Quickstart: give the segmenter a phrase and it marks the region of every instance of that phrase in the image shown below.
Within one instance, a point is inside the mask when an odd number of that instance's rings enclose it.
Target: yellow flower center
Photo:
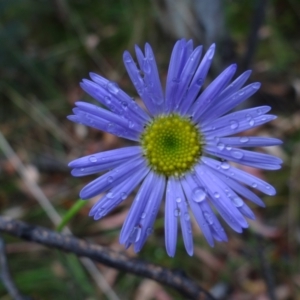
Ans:
[[[144,152],[146,158],[150,167],[159,174],[167,176],[174,176],[178,177],[191,170],[201,156],[202,150],[202,140],[200,132],[194,124],[188,119],[175,114],[173,114],[166,116],[159,116],[153,120],[153,122],[146,127],[141,137],[141,142]]]

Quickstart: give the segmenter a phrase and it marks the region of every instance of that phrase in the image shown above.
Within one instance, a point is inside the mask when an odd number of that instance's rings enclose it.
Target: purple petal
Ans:
[[[152,189],[144,211],[145,215],[139,219],[139,223],[135,225],[141,227],[141,234],[140,239],[136,240],[134,247],[135,252],[139,252],[144,244],[147,238],[153,231],[153,225],[156,217],[159,210],[162,198],[165,190],[166,180],[164,176],[154,174],[154,180],[153,182],[155,189]]]
[[[237,64],[233,64],[224,70],[201,94],[193,105],[190,110],[192,114],[194,122],[198,122],[200,120],[202,115],[209,107],[214,106],[216,97],[217,97],[228,83],[229,83],[233,76],[237,68]]]
[[[124,245],[127,241],[135,225],[142,216],[143,218],[142,212],[143,214],[143,209],[145,208],[147,200],[153,188],[154,177],[155,175],[151,170],[143,182],[132,204],[128,214],[122,228],[120,235],[120,243]]]
[[[170,257],[174,257],[176,249],[177,235],[177,226],[178,228],[177,222],[178,224],[177,219],[179,215],[180,212],[178,208],[176,200],[178,196],[175,189],[176,189],[176,185],[175,180],[172,178],[168,180],[166,192],[165,209],[165,240],[166,250],[168,254]]]
[[[216,146],[205,146],[204,151],[209,154],[214,155],[223,159],[232,161],[236,162],[240,164],[246,165],[257,168],[262,169],[274,170],[279,169],[282,162],[280,158],[270,155],[242,149],[237,148],[225,147],[221,150]]]
[[[206,144],[209,145],[221,145],[235,147],[260,147],[278,145],[282,144],[282,141],[278,139],[274,138],[262,137],[256,137],[243,136],[239,137],[230,137],[220,138],[206,139]]]
[[[253,95],[259,89],[261,84],[257,82],[256,82],[249,85],[225,98],[222,98],[217,104],[217,106],[212,107],[208,110],[206,112],[204,117],[203,115],[202,121],[205,122],[205,121],[209,122],[223,115]]]
[[[207,191],[210,196],[210,199],[220,214],[228,224],[231,228],[237,232],[242,232],[242,228],[247,228],[248,224],[237,208],[233,205],[231,199],[226,195],[225,189],[228,187],[211,172],[209,172],[209,169],[202,165],[198,165],[196,168],[196,172],[197,178],[202,185],[205,186]]]
[[[107,194],[94,205],[89,214],[90,216],[94,216],[95,220],[99,219],[103,217],[128,197],[135,188],[144,178],[149,171],[148,167],[144,166],[138,170],[118,185],[114,186]]]
[[[144,165],[144,158],[138,157],[133,159],[130,159],[125,163],[110,171],[98,178],[94,180],[87,185],[81,190],[80,195],[81,199],[87,199],[97,195],[112,188],[121,182],[127,177],[132,175],[136,170]]]
[[[134,146],[130,147],[125,147],[117,149],[106,151],[101,152],[86,156],[76,159],[72,161],[68,164],[69,167],[74,168],[78,168],[89,167],[89,166],[105,164],[109,163],[113,163],[116,161],[130,158],[136,156],[141,156],[142,154],[142,148],[139,146]]]
[[[276,194],[276,192],[274,188],[270,185],[264,181],[248,173],[238,169],[229,165],[229,168],[224,169],[221,165],[222,163],[210,158],[206,157],[202,157],[201,159],[206,165],[215,170],[223,174],[228,177],[243,183],[254,188],[259,190],[264,193],[271,196]]]
[[[212,44],[204,56],[197,70],[194,75],[188,90],[186,96],[183,101],[179,104],[179,110],[182,115],[186,114],[195,100],[197,96],[198,95],[206,77],[212,61],[214,55],[215,49],[215,44]]]

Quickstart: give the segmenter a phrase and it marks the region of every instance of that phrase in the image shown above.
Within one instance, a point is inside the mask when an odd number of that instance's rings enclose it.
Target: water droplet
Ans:
[[[146,217],[146,213],[144,211],[141,216],[141,219],[144,219]]]
[[[81,168],[80,170],[82,173],[85,169],[86,168]]]
[[[184,215],[184,219],[187,221],[191,220],[190,219],[190,217],[189,213],[186,212]]]
[[[129,124],[129,128],[133,128],[135,125],[135,123],[131,121],[129,121],[128,126]]]
[[[177,197],[176,200],[177,203],[180,203],[181,202],[181,198],[179,197]]]
[[[128,240],[130,243],[134,243],[138,241],[140,239],[141,233],[141,228],[137,226],[135,226],[132,230],[128,239]]]
[[[261,109],[259,107],[257,110],[257,114],[260,115],[263,113]]]
[[[270,186],[268,185],[264,186],[267,188],[265,189],[270,189]]]
[[[196,84],[200,86],[202,86],[203,82],[203,78],[200,78],[196,80]]]
[[[239,95],[241,96],[246,92],[244,90],[240,90]]]
[[[229,163],[226,162],[222,162],[221,164],[221,168],[225,170],[228,170],[230,167]]]
[[[151,67],[149,62],[148,59],[144,59],[143,64],[143,69],[144,73],[145,73],[149,74],[151,71]]]
[[[205,218],[207,222],[211,225],[214,223],[213,220],[212,216],[209,212],[205,211],[204,210],[204,214],[203,212]]]
[[[113,181],[113,177],[111,176],[110,175],[107,179],[108,183],[114,182]]]
[[[206,196],[206,192],[201,188],[197,188],[193,191],[192,196],[193,201],[197,202],[201,202],[201,201],[205,200]]]
[[[252,118],[250,114],[247,114],[246,117],[247,121],[250,121]]]
[[[242,143],[247,143],[249,140],[249,138],[247,137],[242,137],[238,140]]]
[[[153,233],[153,228],[152,227],[148,227],[146,231],[146,234],[149,235]]]
[[[91,156],[89,159],[89,161],[93,163],[96,162],[97,162],[97,158],[95,156]]]
[[[231,154],[234,158],[241,159],[244,155],[242,151],[233,151]]]
[[[218,199],[219,197],[220,199],[220,194],[217,192],[215,192],[214,195],[214,197]]]
[[[119,91],[120,90],[118,86],[115,82],[108,82],[107,86],[107,90],[109,91],[113,94],[117,94]]]
[[[231,198],[231,199],[233,203],[236,207],[240,207],[244,205],[244,204],[243,200],[239,197],[235,197]]]
[[[226,146],[226,150],[230,151],[232,148],[231,146]]]
[[[114,197],[113,193],[112,192],[108,192],[106,195],[106,197],[110,199]]]
[[[105,96],[104,99],[106,104],[109,105],[111,102],[111,97],[109,96]]]
[[[255,122],[252,118],[249,122],[249,125],[252,126],[253,126]]]
[[[179,84],[180,82],[180,78],[178,78],[174,77],[172,80],[175,84]]]
[[[128,106],[128,103],[124,101],[122,103],[122,108],[125,110],[127,110]]]
[[[253,83],[252,86],[253,89],[258,89],[260,87],[260,83],[256,82],[258,83]]]
[[[124,200],[127,198],[127,194],[124,192],[122,192],[121,195],[121,199]]]
[[[252,187],[255,188],[257,187],[257,185],[254,181],[254,183],[252,183]]]
[[[175,209],[174,212],[174,216],[177,217],[180,215],[180,210],[179,209]]]
[[[222,151],[225,147],[226,146],[222,143],[218,143],[217,146],[218,149]]]
[[[127,63],[131,63],[132,61],[131,57],[128,53],[124,53],[124,61]]]
[[[233,130],[238,128],[239,126],[239,125],[238,121],[234,120],[231,120],[230,123],[230,128]]]

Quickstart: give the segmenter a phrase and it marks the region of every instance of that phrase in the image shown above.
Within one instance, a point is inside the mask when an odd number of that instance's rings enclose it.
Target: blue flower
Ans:
[[[202,46],[193,49],[193,42],[182,39],[175,44],[171,57],[167,78],[165,94],[162,88],[153,52],[149,44],[146,44],[144,53],[136,46],[137,66],[129,52],[125,51],[123,57],[125,66],[132,81],[147,110],[142,109],[135,101],[114,83],[94,73],[90,74],[91,80],[84,79],[81,84],[82,89],[99,102],[102,106],[97,106],[84,102],[77,102],[72,115],[68,117],[71,121],[83,124],[135,142],[137,145],[94,154],[77,159],[69,163],[74,177],[106,172],[85,186],[80,193],[81,199],[87,199],[104,192],[104,196],[91,208],[90,215],[96,220],[103,217],[128,197],[139,184],[140,186],[121,231],[120,241],[126,248],[133,245],[135,252],[140,251],[147,238],[153,231],[153,225],[163,198],[165,199],[165,240],[167,252],[171,257],[175,255],[178,227],[180,222],[185,247],[189,255],[193,255],[193,241],[190,215],[191,211],[209,244],[213,246],[215,241],[227,241],[227,236],[214,211],[213,206],[231,228],[239,233],[249,226],[245,218],[256,219],[253,213],[244,200],[246,199],[264,207],[263,201],[251,190],[254,188],[268,195],[275,195],[276,191],[271,185],[254,176],[231,165],[228,161],[266,170],[278,170],[282,161],[278,157],[242,149],[249,147],[271,146],[281,144],[280,139],[250,136],[234,136],[239,133],[273,120],[276,116],[267,114],[271,108],[267,105],[233,112],[230,111],[255,93],[260,88],[260,83],[256,82],[243,87],[252,72],[248,70],[232,82],[236,69],[236,64],[231,65],[202,91],[203,84],[208,72],[214,55],[215,45],[212,45],[201,60]]]

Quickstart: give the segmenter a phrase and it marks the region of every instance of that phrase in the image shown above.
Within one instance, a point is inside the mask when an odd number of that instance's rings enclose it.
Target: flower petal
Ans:
[[[228,83],[229,83],[235,73],[237,68],[237,64],[233,64],[227,68],[213,81],[209,85],[200,95],[194,103],[190,110],[192,114],[194,122],[199,122],[199,120],[204,118],[201,117],[204,112],[212,106],[214,107],[215,101],[217,97]]]
[[[68,166],[72,168],[80,168],[110,163],[114,163],[116,161],[130,158],[136,156],[141,156],[142,154],[142,148],[139,146],[133,146],[131,147],[125,147],[117,149],[106,151],[101,152],[90,155],[85,156],[74,160],[69,163]]]
[[[276,192],[274,188],[270,185],[264,181],[248,173],[238,169],[229,165],[229,168],[224,169],[221,165],[222,163],[210,158],[206,157],[202,157],[201,159],[206,165],[215,170],[218,172],[222,173],[226,176],[233,179],[259,190],[264,193],[271,196],[276,194]]]
[[[242,228],[247,228],[248,224],[237,208],[233,205],[231,200],[226,194],[225,189],[228,187],[221,180],[206,168],[202,165],[198,165],[196,168],[196,173],[198,181],[205,187],[207,191],[210,196],[210,199],[220,214],[228,224],[231,228],[237,232],[242,232]]]
[[[278,139],[274,138],[262,137],[258,137],[243,136],[239,137],[233,137],[215,138],[215,137],[210,140],[206,138],[206,144],[209,145],[221,145],[235,147],[261,147],[278,145],[282,144],[282,141]]]
[[[123,181],[126,177],[131,176],[136,170],[144,165],[144,159],[140,157],[130,159],[125,163],[110,171],[98,178],[94,180],[87,185],[81,190],[80,195],[81,199],[86,199],[90,198],[110,189],[118,184]]]
[[[120,235],[120,239],[119,239],[121,244],[125,244],[128,240],[130,235],[131,235],[133,229],[137,223],[140,218],[143,217],[142,214],[144,208],[145,208],[147,200],[151,192],[151,189],[153,189],[153,183],[155,179],[155,174],[151,171],[150,171],[143,182],[132,204],[128,214],[122,227]]]
[[[257,168],[262,169],[274,170],[279,169],[282,162],[280,158],[270,155],[261,153],[237,148],[225,147],[221,150],[216,146],[205,146],[204,151],[209,154],[214,155],[223,159],[232,161],[236,162],[240,164],[246,165]]]
[[[187,113],[200,91],[208,72],[211,65],[215,50],[215,44],[212,44],[204,56],[197,70],[194,75],[186,95],[184,99],[179,105],[179,112],[183,115]]]
[[[165,240],[166,250],[169,256],[174,257],[176,249],[177,235],[177,231],[178,223],[177,219],[179,215],[180,212],[177,205],[176,198],[181,199],[176,192],[176,188],[177,186],[175,180],[172,178],[170,178],[167,183],[166,193],[165,208]]]
[[[155,189],[152,189],[144,211],[145,215],[141,217],[139,223],[135,225],[141,227],[141,234],[140,239],[135,241],[134,248],[135,252],[139,252],[143,246],[147,238],[153,231],[153,225],[156,217],[159,210],[162,198],[165,190],[166,180],[164,176],[156,175],[155,173],[154,178],[154,182],[153,182]]]
[[[219,101],[217,106],[212,107],[208,110],[206,112],[202,119],[203,122],[209,122],[223,115],[234,108],[241,103],[253,95],[259,89],[261,84],[259,82],[255,82],[243,88],[242,89]]]
[[[139,169],[129,177],[119,184],[115,186],[103,197],[93,206],[88,216],[94,216],[94,219],[97,220],[103,217],[128,197],[138,184],[142,181],[149,171],[148,167],[144,166]]]

